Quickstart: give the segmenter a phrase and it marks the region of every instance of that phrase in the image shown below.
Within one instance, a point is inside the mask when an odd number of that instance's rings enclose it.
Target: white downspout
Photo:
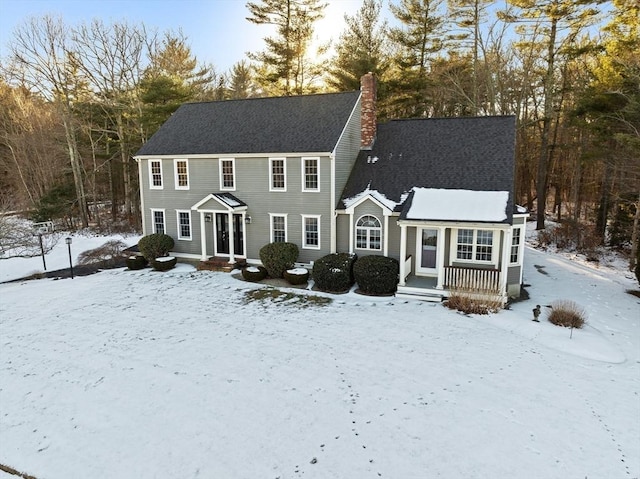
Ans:
[[[502,255],[500,273],[500,286],[501,290],[500,292],[506,299],[507,293],[507,276],[510,247],[512,234],[512,230],[510,227],[509,230],[505,230],[503,235],[502,248]]]
[[[201,261],[207,261],[206,246],[206,230],[205,213],[202,211],[199,212],[200,219],[201,239]]]
[[[349,253],[352,254],[354,253],[354,233],[353,216],[353,212],[349,212]]]

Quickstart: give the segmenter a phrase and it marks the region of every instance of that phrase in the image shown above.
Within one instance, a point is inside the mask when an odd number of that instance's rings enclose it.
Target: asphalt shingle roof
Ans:
[[[265,153],[328,152],[333,150],[361,92],[345,92],[341,93],[283,97],[260,98],[184,104],[175,112],[136,154],[136,156],[147,155]]]
[[[475,191],[509,191],[506,216],[509,223],[513,212],[513,193],[515,150],[515,118],[511,116],[490,117],[395,120],[378,125],[377,137],[372,150],[360,152],[338,205],[339,210],[344,208],[343,200],[352,198],[366,190],[376,190],[397,204],[395,211],[401,211],[408,194],[414,187],[470,190]]]

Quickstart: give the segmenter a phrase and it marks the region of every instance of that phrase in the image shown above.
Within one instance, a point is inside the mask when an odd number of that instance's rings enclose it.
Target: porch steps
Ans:
[[[396,292],[395,297],[398,298],[418,300],[432,302],[441,302],[445,299],[444,295],[425,292],[412,291],[410,292]]]
[[[206,260],[200,261],[197,267],[197,270],[217,271],[222,272],[230,272],[235,269],[242,266],[238,263],[232,264],[229,263],[229,257],[211,257]]]

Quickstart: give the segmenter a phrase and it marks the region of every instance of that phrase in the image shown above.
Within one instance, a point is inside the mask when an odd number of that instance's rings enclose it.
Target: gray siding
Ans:
[[[346,126],[342,136],[336,146],[335,153],[335,169],[336,173],[335,190],[335,199],[337,203],[340,199],[360,149],[361,135],[361,99],[359,99],[353,112],[352,116]]]
[[[520,275],[521,267],[519,266],[510,266],[507,270],[507,284],[510,285],[518,285],[519,288],[520,280]]]
[[[515,225],[521,225],[525,224],[525,218],[519,217],[514,217],[513,220],[512,224]]]
[[[346,214],[338,214],[336,220],[337,238],[336,245],[338,253],[342,253],[349,252],[349,233],[350,229],[349,227],[350,215]]]
[[[388,256],[396,259],[400,261],[400,245],[401,231],[399,225],[397,224],[398,216],[389,216],[389,231],[387,232],[388,240]]]
[[[302,161],[300,156],[291,156],[286,158],[287,192],[269,192],[269,158],[235,158],[235,169],[236,189],[229,192],[248,205],[247,215],[252,217],[252,223],[245,226],[247,231],[246,256],[250,259],[259,259],[259,248],[270,242],[270,213],[287,214],[288,240],[300,246],[300,262],[310,262],[330,252],[330,237],[331,219],[334,209],[331,203],[331,168],[329,156],[320,157],[320,192],[302,192]],[[149,160],[140,160],[144,209],[143,219],[147,233],[151,233],[151,209],[166,209],[166,232],[174,238],[176,245],[174,249],[176,253],[200,254],[201,250],[199,213],[192,211],[192,241],[177,240],[176,209],[189,209],[208,195],[220,191],[219,157],[188,159],[190,190],[175,190],[173,159],[163,159],[163,190],[149,189]],[[320,250],[302,248],[302,215],[320,215]],[[207,255],[213,255],[213,224],[207,227]],[[221,205],[219,211],[226,211]]]

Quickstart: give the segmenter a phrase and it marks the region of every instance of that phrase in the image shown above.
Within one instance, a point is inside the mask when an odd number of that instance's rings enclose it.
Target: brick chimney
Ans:
[[[361,100],[361,149],[371,149],[376,137],[377,122],[376,111],[376,80],[374,74],[370,72],[360,77],[362,97]]]

